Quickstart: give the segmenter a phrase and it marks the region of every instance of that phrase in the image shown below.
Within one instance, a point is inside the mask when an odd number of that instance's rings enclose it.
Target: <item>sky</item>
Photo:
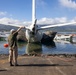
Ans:
[[[37,23],[42,24],[50,24],[61,23],[72,22],[76,21],[76,0],[36,0],[36,13]],[[0,0],[0,24],[14,24],[25,25],[29,25],[31,23],[32,19],[32,0]]]

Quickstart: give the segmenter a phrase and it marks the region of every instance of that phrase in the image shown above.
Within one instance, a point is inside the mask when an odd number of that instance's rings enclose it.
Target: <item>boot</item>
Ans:
[[[10,62],[10,66],[15,66],[11,63],[13,62]]]

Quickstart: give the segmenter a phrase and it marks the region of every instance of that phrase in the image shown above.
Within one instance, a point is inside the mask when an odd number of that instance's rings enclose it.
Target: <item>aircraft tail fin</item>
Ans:
[[[35,0],[33,0],[32,3],[32,24],[35,24],[36,20],[36,15],[35,4]]]

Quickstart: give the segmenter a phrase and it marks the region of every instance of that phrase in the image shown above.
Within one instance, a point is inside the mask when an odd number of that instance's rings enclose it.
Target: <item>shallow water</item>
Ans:
[[[31,54],[35,53],[40,54],[76,54],[76,44],[72,43],[68,41],[64,41],[62,40],[60,41],[56,41],[50,42],[46,44],[45,42],[45,44],[37,43],[33,44],[35,43],[33,43],[19,42],[18,45],[18,54],[20,55],[27,54]],[[8,54],[9,53],[9,49],[4,47],[3,45],[8,42],[6,41],[0,41],[0,54]]]

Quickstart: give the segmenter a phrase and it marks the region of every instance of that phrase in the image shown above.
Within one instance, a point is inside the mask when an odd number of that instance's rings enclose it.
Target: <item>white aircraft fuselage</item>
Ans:
[[[43,34],[42,33],[38,31],[38,26],[36,25],[37,21],[36,16],[36,10],[35,9],[36,5],[35,7],[36,3],[35,0],[32,0],[32,25],[28,28],[26,28],[26,38],[28,41],[29,42],[41,42],[41,41]]]
[[[43,34],[39,31],[38,31],[35,33],[31,31],[28,29],[26,29],[26,38],[28,41],[29,42],[41,42],[41,40],[43,36]]]
[[[36,8],[35,10],[36,6],[36,2],[35,1],[37,0],[32,0],[32,22],[31,26],[28,27],[30,28],[26,28],[26,38],[28,41],[29,42],[41,42],[41,41],[43,37],[43,34],[38,30],[44,29],[56,27],[64,26],[69,25],[76,24],[76,22],[66,23],[58,24],[50,25],[52,24],[40,27],[37,26],[36,12]],[[54,34],[54,36],[55,36],[55,35]]]
[[[25,33],[26,36],[26,40],[27,38],[28,42],[41,42],[41,41],[43,37],[43,32],[42,34],[39,30],[50,28],[64,26],[69,25],[76,24],[76,22],[72,22],[68,23],[57,24],[51,25],[52,24],[48,25],[46,23],[46,26],[39,27],[37,24],[36,13],[36,9],[35,11],[36,5],[35,7],[36,3],[35,1],[37,0],[32,0],[32,23],[29,27],[25,27],[26,29],[26,35]],[[18,26],[16,25],[18,28],[19,26],[18,24]],[[11,25],[11,24],[10,23],[10,25]]]

